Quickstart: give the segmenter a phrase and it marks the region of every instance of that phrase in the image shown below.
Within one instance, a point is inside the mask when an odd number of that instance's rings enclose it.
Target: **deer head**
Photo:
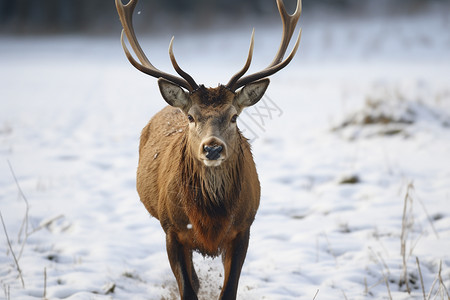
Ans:
[[[256,104],[263,96],[269,84],[268,76],[272,75],[288,65],[294,56],[298,48],[301,35],[301,28],[295,44],[289,55],[283,59],[301,13],[301,0],[298,0],[296,11],[291,16],[287,13],[282,0],[276,0],[283,24],[283,30],[281,43],[274,59],[266,68],[258,72],[244,76],[250,66],[253,51],[254,39],[254,30],[252,34],[248,56],[244,67],[232,77],[226,85],[220,85],[215,88],[206,88],[202,85],[198,85],[191,76],[180,68],[173,53],[173,37],[169,45],[169,54],[172,65],[179,76],[163,72],[152,65],[144,53],[137,40],[132,23],[132,16],[138,0],[130,0],[125,6],[121,0],[116,0],[116,5],[123,28],[121,36],[121,42],[126,56],[131,64],[142,72],[157,78],[160,91],[163,98],[170,105],[178,108],[185,114],[189,129],[188,137],[191,151],[197,159],[209,167],[221,165],[231,154],[231,149],[236,149],[240,133],[236,125],[236,119],[244,108]],[[124,41],[125,34],[139,62],[131,55]]]

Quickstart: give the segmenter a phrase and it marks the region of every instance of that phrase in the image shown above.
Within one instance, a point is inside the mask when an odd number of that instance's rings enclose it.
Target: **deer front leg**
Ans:
[[[245,231],[238,234],[232,242],[226,248],[223,254],[223,259],[224,269],[225,275],[223,288],[219,299],[224,300],[236,299],[238,284],[242,267],[246,256],[249,240],[249,229]]]
[[[171,268],[176,278],[180,294],[180,298],[183,300],[198,300],[196,293],[198,290],[198,280],[197,276],[193,267],[192,258],[192,251],[184,246],[177,240],[177,234],[171,231],[166,234],[166,246],[169,260]]]

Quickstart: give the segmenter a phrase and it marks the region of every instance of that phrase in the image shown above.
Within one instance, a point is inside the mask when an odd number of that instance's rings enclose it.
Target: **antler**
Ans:
[[[173,54],[173,37],[170,43],[169,51],[169,55],[173,66],[176,71],[182,78],[173,75],[162,71],[153,66],[148,59],[142,49],[136,37],[132,22],[132,16],[138,0],[130,0],[125,6],[122,2],[122,0],[115,0],[116,6],[123,29],[121,36],[121,43],[127,58],[133,66],[142,72],[154,77],[158,78],[162,77],[183,87],[192,92],[194,90],[198,88],[198,86],[192,77],[180,68]],[[124,40],[124,31],[134,52],[141,63],[137,62],[126,47]]]
[[[277,4],[283,24],[283,28],[282,39],[277,53],[271,64],[264,69],[256,73],[242,77],[248,69],[252,58],[253,42],[253,33],[251,40],[251,45],[246,63],[243,69],[242,69],[232,77],[226,86],[230,89],[234,91],[247,84],[271,75],[277,72],[289,64],[289,63],[295,55],[298,48],[301,36],[301,28],[298,37],[294,47],[288,57],[284,61],[283,59],[295,29],[297,23],[301,14],[301,0],[297,0],[297,6],[293,15],[289,15],[286,10],[282,0],[277,0]]]

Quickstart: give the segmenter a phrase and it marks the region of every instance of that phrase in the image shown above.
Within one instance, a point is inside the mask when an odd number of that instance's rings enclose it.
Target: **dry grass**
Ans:
[[[373,90],[369,92],[365,99],[364,104],[356,110],[346,114],[338,124],[332,127],[332,131],[342,134],[351,140],[359,138],[368,138],[380,136],[401,136],[407,138],[415,134],[415,131],[411,127],[424,121],[435,124],[442,127],[449,127],[450,112],[448,110],[448,95],[441,96],[441,92],[431,93],[424,87],[419,84],[407,88],[397,85],[385,85],[375,86]]]
[[[25,287],[25,281],[23,277],[22,270],[19,263],[25,248],[28,238],[33,234],[44,228],[48,227],[55,221],[64,217],[65,216],[61,215],[50,219],[42,223],[37,227],[30,230],[29,227],[29,210],[30,208],[28,200],[22,189],[16,176],[13,168],[10,162],[7,161],[13,178],[15,182],[18,191],[25,204],[25,211],[24,215],[19,231],[17,235],[17,242],[20,246],[20,252],[16,255],[4,221],[2,214],[0,210],[0,218],[3,228],[7,242],[9,250],[13,258],[14,263],[23,289],[27,288]],[[47,300],[47,271],[44,267],[44,283],[43,294],[42,298]],[[10,300],[10,286],[4,284],[3,287],[6,299]]]

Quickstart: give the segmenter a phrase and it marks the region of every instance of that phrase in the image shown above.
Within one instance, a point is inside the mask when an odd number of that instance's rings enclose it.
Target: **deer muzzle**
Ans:
[[[219,166],[227,157],[227,148],[224,142],[219,138],[215,137],[211,137],[204,140],[201,144],[200,152],[201,152],[200,156],[204,164],[209,167],[214,166]]]
[[[203,148],[206,154],[206,158],[210,160],[217,160],[220,156],[221,151],[222,153],[223,147],[219,145],[212,146],[209,146],[205,145],[204,148]]]

